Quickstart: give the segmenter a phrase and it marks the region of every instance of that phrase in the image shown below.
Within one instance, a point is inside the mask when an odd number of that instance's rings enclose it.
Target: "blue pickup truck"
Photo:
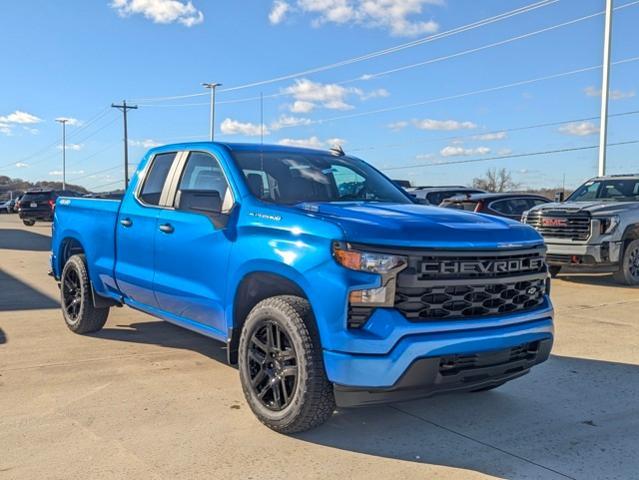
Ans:
[[[259,420],[278,432],[293,433],[316,427],[331,416],[335,408],[410,399],[455,391],[484,391],[528,373],[531,367],[548,359],[553,339],[553,309],[549,297],[550,283],[542,238],[533,228],[508,219],[419,205],[384,175],[360,159],[345,155],[341,149],[326,152],[300,148],[203,142],[166,145],[147,152],[121,201],[78,198],[58,198],[54,217],[51,263],[52,274],[60,284],[62,310],[67,327],[81,335],[101,330],[111,307],[125,305],[226,343],[229,363],[237,365],[246,400]]]

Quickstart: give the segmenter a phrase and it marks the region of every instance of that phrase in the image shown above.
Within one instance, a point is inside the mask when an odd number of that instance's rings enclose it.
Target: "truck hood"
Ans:
[[[619,202],[611,201],[607,202],[597,201],[591,201],[587,202],[576,202],[548,203],[535,207],[530,211],[546,211],[551,210],[558,213],[563,212],[567,213],[584,212],[589,212],[593,215],[612,215],[617,214],[631,210],[639,209],[639,202]]]
[[[448,248],[484,248],[489,249],[522,247],[540,244],[543,240],[534,229],[515,221],[498,217],[430,206],[407,204],[393,204],[352,202],[354,203],[305,203],[297,206],[311,215],[323,218],[339,225],[344,232],[346,240],[355,243],[386,246]]]

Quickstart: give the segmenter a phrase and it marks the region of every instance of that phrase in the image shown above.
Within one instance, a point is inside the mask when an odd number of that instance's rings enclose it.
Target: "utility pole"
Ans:
[[[62,124],[62,153],[63,157],[62,168],[62,190],[66,190],[66,124],[69,120],[66,118],[57,118],[55,121]]]
[[[210,141],[214,141],[215,117],[215,96],[217,87],[223,85],[220,83],[202,83],[202,86],[209,89],[210,93]]]
[[[613,0],[606,0],[605,17],[604,41],[602,79],[601,100],[600,127],[599,154],[598,171],[598,176],[604,176],[606,172],[607,134],[608,120],[609,80],[612,26],[613,4]]]
[[[112,108],[116,108],[123,112],[124,138],[124,178],[125,176],[124,189],[126,190],[128,186],[129,177],[128,172],[128,138],[127,115],[127,111],[131,109],[133,110],[139,108],[135,105],[127,105],[126,100],[123,100],[121,105],[115,104],[111,104]]]

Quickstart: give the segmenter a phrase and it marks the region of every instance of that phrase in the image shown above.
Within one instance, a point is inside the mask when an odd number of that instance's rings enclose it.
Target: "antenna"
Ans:
[[[264,134],[264,127],[263,104],[263,93],[261,90],[260,95],[260,136],[261,140],[260,147],[260,168],[261,172],[264,172],[264,160],[263,156]]]

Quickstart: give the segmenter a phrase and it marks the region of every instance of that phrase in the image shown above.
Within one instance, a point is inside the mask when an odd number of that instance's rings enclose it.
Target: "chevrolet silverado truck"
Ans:
[[[629,285],[639,285],[639,175],[615,175],[590,179],[581,186],[564,202],[540,205],[523,214],[522,221],[534,227],[544,236],[548,250],[547,261],[551,275],[556,276],[564,266],[584,272],[613,272],[618,282]]]
[[[51,260],[52,274],[59,283],[63,317],[69,329],[82,335],[102,330],[111,307],[124,305],[226,343],[228,362],[237,365],[246,402],[261,422],[278,432],[294,433],[318,426],[331,416],[335,408],[417,398],[445,392],[489,390],[529,372],[530,368],[548,358],[553,340],[553,312],[543,239],[533,228],[507,219],[414,204],[409,196],[372,166],[339,150],[328,152],[297,148],[203,142],[163,146],[150,150],[141,162],[122,200],[59,198],[55,211]]]

